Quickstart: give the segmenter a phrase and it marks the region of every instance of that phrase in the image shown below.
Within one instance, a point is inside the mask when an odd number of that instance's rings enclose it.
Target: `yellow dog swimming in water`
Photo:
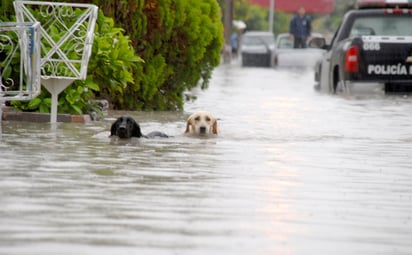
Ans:
[[[217,121],[217,120],[210,112],[206,111],[198,111],[189,116],[187,120],[186,128],[185,133],[195,135],[204,136],[212,134],[217,135],[219,132]]]

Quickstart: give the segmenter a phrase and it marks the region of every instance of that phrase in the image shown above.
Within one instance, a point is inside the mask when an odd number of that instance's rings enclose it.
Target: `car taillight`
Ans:
[[[275,66],[279,65],[278,64],[278,57],[276,54],[273,60],[274,67]]]
[[[354,45],[350,47],[349,48],[346,52],[345,57],[345,71],[348,72],[354,73],[359,71],[359,50],[358,46]]]

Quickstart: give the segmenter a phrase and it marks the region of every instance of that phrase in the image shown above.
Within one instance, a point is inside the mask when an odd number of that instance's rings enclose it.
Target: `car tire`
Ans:
[[[330,90],[330,91],[332,94],[336,94],[338,90],[337,91],[340,81],[341,83],[339,73],[339,68],[336,66],[334,69],[333,73],[332,82],[332,86]]]

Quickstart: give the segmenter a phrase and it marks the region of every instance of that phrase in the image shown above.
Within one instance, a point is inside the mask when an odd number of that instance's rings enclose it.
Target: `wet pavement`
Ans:
[[[289,72],[263,68],[243,68],[235,64],[216,68],[209,89],[191,91],[198,99],[187,103],[183,112],[111,112],[103,121],[84,124],[60,123],[56,126],[45,123],[3,122],[0,140],[0,254],[294,254],[412,254],[412,140],[411,125],[412,99],[407,96],[390,96],[370,94],[339,96],[321,94],[313,89],[313,73],[300,71]],[[143,133],[157,130],[175,136],[167,139],[134,139],[123,141],[108,138],[111,123],[122,114],[130,114],[140,123]],[[203,139],[183,136],[186,117],[198,110],[208,110],[217,117],[221,133],[218,137]]]

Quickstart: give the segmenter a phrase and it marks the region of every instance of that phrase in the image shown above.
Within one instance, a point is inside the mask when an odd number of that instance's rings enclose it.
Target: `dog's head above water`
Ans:
[[[170,136],[162,132],[157,131],[153,131],[147,134],[143,134],[141,130],[140,126],[132,117],[126,116],[120,116],[122,117],[118,117],[116,121],[112,124],[111,129],[111,133],[110,137],[115,136],[122,139],[126,139],[134,137],[141,138],[141,137],[146,138],[166,138],[170,137]]]
[[[187,121],[185,133],[194,135],[205,136],[211,134],[217,135],[219,133],[218,129],[217,120],[210,112],[204,111],[200,111],[193,113],[187,120]]]
[[[137,137],[139,138],[143,136],[139,125],[134,119],[128,116],[121,116],[112,124],[111,129],[111,136],[117,136],[120,138],[126,138]]]

